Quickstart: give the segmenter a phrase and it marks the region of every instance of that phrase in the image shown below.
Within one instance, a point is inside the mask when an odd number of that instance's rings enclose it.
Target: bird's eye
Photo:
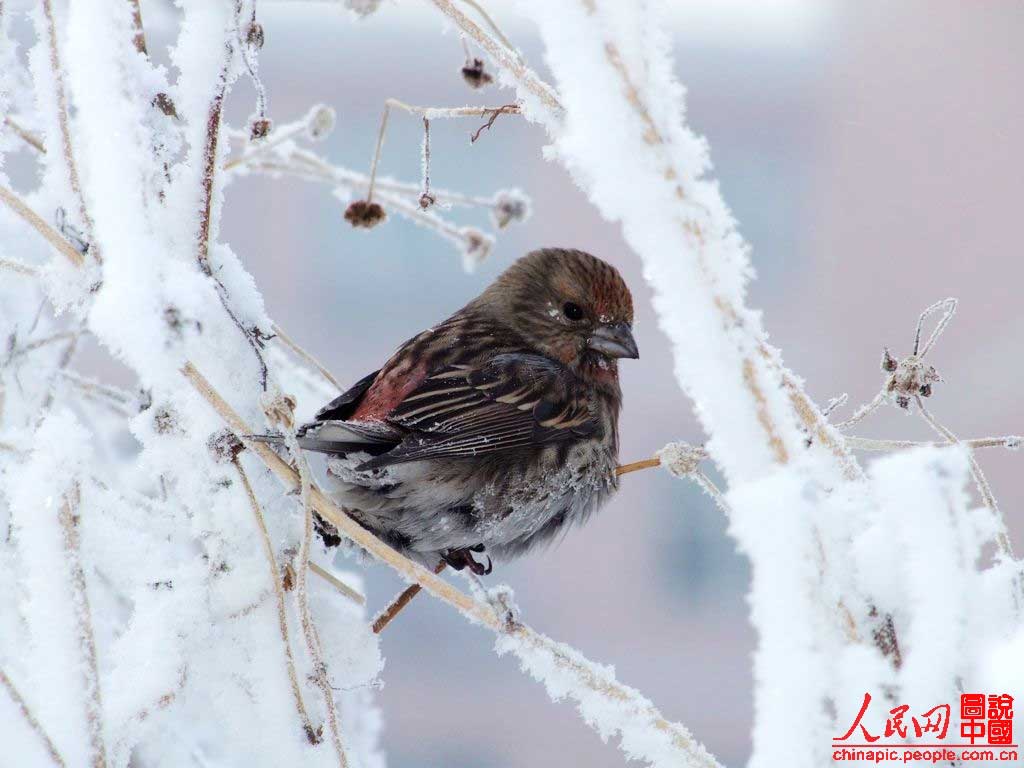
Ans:
[[[570,320],[576,321],[583,318],[583,311],[580,306],[573,302],[567,302],[562,306],[563,314]]]

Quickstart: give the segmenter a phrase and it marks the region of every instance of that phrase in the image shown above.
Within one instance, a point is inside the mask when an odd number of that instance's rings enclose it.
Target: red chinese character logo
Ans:
[[[920,725],[917,717],[913,717],[913,721],[917,737],[921,737],[925,733],[935,733],[937,739],[945,739],[947,732],[950,718],[951,708],[950,704],[942,704],[934,707],[921,715],[924,720],[924,726]]]
[[[1008,745],[1012,743],[1013,715],[1012,705],[1013,697],[1008,694],[989,695],[987,712],[988,724],[988,743],[995,745]]]
[[[972,746],[977,738],[984,737],[986,733],[985,712],[985,694],[961,694],[961,736],[970,740]]]
[[[834,741],[843,741],[851,737],[857,728],[860,727],[862,734],[868,743],[877,741],[880,737],[871,735],[863,724],[862,720],[871,701],[871,695],[866,692],[864,695],[863,703],[853,723],[848,730],[843,736],[835,738]]]

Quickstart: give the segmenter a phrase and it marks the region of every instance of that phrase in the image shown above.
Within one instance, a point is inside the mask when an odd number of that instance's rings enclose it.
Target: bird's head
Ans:
[[[500,308],[504,320],[541,353],[560,361],[582,376],[599,380],[616,378],[617,358],[638,358],[639,354],[632,332],[633,308],[631,293],[618,271],[607,263],[583,251],[549,248],[531,252],[510,266],[480,298],[490,305]]]

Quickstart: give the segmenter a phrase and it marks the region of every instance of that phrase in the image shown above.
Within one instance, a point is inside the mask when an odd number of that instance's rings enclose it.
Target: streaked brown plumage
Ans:
[[[551,539],[565,526],[585,520],[617,487],[618,418],[622,397],[618,379],[617,357],[638,357],[631,331],[633,316],[631,294],[616,269],[586,252],[546,248],[521,258],[475,299],[439,325],[408,340],[384,365],[320,410],[315,421],[300,429],[301,446],[327,455],[327,489],[367,527],[404,552],[432,566],[441,559],[456,567],[486,572],[470,553],[486,551],[500,558],[515,556]]]

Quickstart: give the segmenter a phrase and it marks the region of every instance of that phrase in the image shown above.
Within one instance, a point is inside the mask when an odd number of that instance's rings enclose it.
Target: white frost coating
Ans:
[[[881,599],[880,609],[892,611],[900,627],[904,663],[897,677],[904,700],[929,707],[941,702],[958,701],[959,690],[974,690],[984,680],[1001,689],[1009,684],[987,676],[990,659],[1024,628],[1013,594],[1019,594],[1020,562],[982,556],[1000,530],[999,522],[987,507],[971,508],[966,491],[970,479],[966,449],[958,448],[921,448],[877,461],[869,469],[875,497],[882,501],[870,515],[866,529],[855,537],[853,549],[858,580]]]
[[[569,646],[555,642],[542,635],[531,638],[521,636],[513,632],[499,635],[495,645],[497,654],[512,653],[518,658],[522,669],[544,684],[553,701],[569,699],[575,702],[582,717],[605,740],[619,736],[619,746],[628,759],[641,761],[654,768],[718,768],[719,764],[680,724],[666,722],[657,712],[652,703],[636,690],[617,683],[613,667],[594,663]]]
[[[673,75],[666,24],[651,4],[601,2],[593,15],[580,0],[522,0],[538,24],[566,111],[563,125],[553,128],[553,150],[607,220],[621,222],[626,239],[643,260],[645,277],[654,288],[654,304],[662,327],[672,341],[679,383],[695,402],[697,413],[711,438],[707,446],[731,481],[749,479],[769,471],[784,449],[790,456],[803,450],[804,436],[798,427],[779,375],[772,349],[766,348],[759,314],[743,308],[745,285],[751,273],[747,251],[715,183],[704,176],[710,166],[705,142],[683,124],[683,89]]]
[[[17,544],[17,568],[20,599],[19,611],[29,632],[20,646],[0,645],[0,666],[11,670],[12,676],[22,684],[21,693],[39,721],[48,724],[50,737],[69,765],[88,765],[90,760],[89,725],[86,714],[87,693],[83,676],[86,663],[75,619],[75,600],[62,527],[59,521],[63,495],[86,467],[89,455],[89,436],[69,411],[61,410],[51,415],[36,431],[27,460],[7,475],[6,495],[10,502],[12,531]],[[0,739],[6,730],[0,724]]]
[[[758,631],[758,647],[754,657],[755,683],[755,719],[751,768],[775,768],[780,765],[819,768],[830,763],[830,724],[824,704],[833,689],[834,654],[844,645],[832,622],[822,621],[832,610],[823,604],[829,599],[822,587],[820,552],[813,525],[823,494],[813,479],[812,467],[795,467],[732,490],[728,495],[731,510],[730,531],[751,562],[752,574],[749,598],[751,621]]]
[[[256,517],[236,466],[211,454],[206,441],[223,424],[194,394],[178,372],[184,360],[194,360],[236,403],[250,423],[261,425],[259,367],[251,346],[224,309],[213,280],[201,272],[197,259],[209,117],[217,94],[232,83],[240,64],[225,42],[234,38],[233,4],[186,0],[181,33],[173,57],[180,77],[171,83],[168,72],[136,53],[128,4],[76,0],[57,21],[82,191],[103,258],[99,288],[59,260],[31,277],[5,272],[0,279],[0,338],[5,340],[0,388],[0,666],[68,766],[91,764],[98,732],[109,766],[253,765],[339,766],[331,743],[309,743],[289,677],[273,584]],[[371,698],[383,661],[362,609],[318,584],[310,593],[350,766],[376,768],[384,764],[377,745],[380,718]],[[59,374],[78,325],[40,309],[39,282],[55,304],[72,308],[98,342],[127,365],[138,379],[127,401],[105,404],[76,396],[81,377]],[[37,123],[46,135],[49,163],[39,190],[25,197],[47,222],[58,205],[77,226],[61,157],[47,48],[38,45],[32,56]],[[62,495],[75,482],[81,491],[75,509],[82,571],[90,605],[102,706],[91,727],[84,680],[77,583],[60,521]],[[229,247],[216,241],[222,181],[217,173],[211,199],[209,262],[241,323],[269,328],[258,290]],[[278,566],[289,562],[301,529],[298,507],[258,463],[241,457],[261,506]],[[298,684],[313,733],[327,719],[324,698],[308,681],[313,669],[299,630],[293,595],[285,608]],[[48,245],[0,205],[0,237],[6,256],[40,268],[54,256]],[[0,685],[0,744],[37,743],[16,754],[29,760],[46,746],[7,688]],[[294,364],[265,350],[272,367],[270,386]],[[174,103],[180,120],[173,120],[152,104],[158,92]],[[322,108],[309,119],[320,136],[330,128],[331,114]],[[317,385],[288,374],[301,393],[312,393]],[[34,103],[23,93],[11,97],[23,109]],[[0,74],[3,82],[19,82],[16,72]],[[226,127],[216,156],[226,153]],[[304,409],[326,399],[319,391]]]
[[[751,766],[821,766],[831,762],[829,744],[851,726],[867,691],[873,700],[864,724],[878,737],[891,707],[906,704],[911,708],[906,720],[939,704],[952,704],[955,714],[961,691],[1001,693],[1011,688],[1014,664],[998,668],[1019,645],[1024,625],[1014,599],[1022,570],[1020,561],[987,560],[1000,527],[990,509],[970,507],[966,489],[970,477],[965,449],[927,447],[887,457],[871,464],[869,487],[852,483],[825,491],[815,480],[821,469],[801,464],[731,490],[728,496],[731,508],[730,531],[753,565],[749,599],[752,623],[759,634],[755,657],[755,721]],[[878,611],[894,615],[903,665],[896,671],[872,645],[850,643],[839,626],[824,620],[832,606],[854,593],[871,593]],[[850,552],[848,562],[835,562],[836,552]]]

